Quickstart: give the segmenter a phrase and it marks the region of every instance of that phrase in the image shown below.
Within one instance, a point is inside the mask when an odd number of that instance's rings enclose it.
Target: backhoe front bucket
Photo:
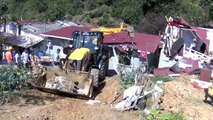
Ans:
[[[92,98],[93,90],[93,81],[91,77],[88,77],[87,73],[82,72],[76,73],[78,72],[72,72],[68,74],[75,74],[72,76],[66,75],[66,74],[62,76],[55,76],[55,78],[51,80],[48,80],[44,77],[47,75],[41,75],[36,79],[33,80],[27,83],[34,87],[41,91],[55,94],[62,95],[66,95],[68,96],[82,98],[87,99]]]

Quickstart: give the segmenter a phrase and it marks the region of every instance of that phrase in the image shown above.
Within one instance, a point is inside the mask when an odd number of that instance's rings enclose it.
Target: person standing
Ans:
[[[57,50],[55,55],[54,53],[54,63],[53,64],[54,66],[58,64],[60,60],[61,57],[60,52],[62,50],[58,49]]]
[[[29,54],[27,49],[25,49],[21,56],[21,59],[23,63],[23,65],[25,68],[29,68],[29,60],[30,62],[29,58]]]
[[[13,62],[12,59],[13,61],[12,57],[12,53],[13,47],[11,46],[9,46],[8,50],[5,54],[5,59],[6,57],[7,64],[11,64]]]
[[[20,51],[17,51],[15,55],[15,61],[16,65],[21,65],[21,56]]]

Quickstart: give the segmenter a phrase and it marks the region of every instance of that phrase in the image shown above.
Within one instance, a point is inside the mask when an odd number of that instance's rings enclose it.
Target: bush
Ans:
[[[11,67],[1,69],[0,72],[0,92],[5,91],[12,91],[16,89],[19,89],[26,86],[26,81],[29,77],[28,70],[22,67],[19,67],[15,69]]]
[[[133,72],[130,72],[122,76],[121,80],[121,84],[123,89],[126,89],[131,86],[134,85],[135,81],[134,82],[135,75],[135,71],[131,71]]]
[[[103,19],[109,21],[110,19],[110,15],[105,13],[103,15]]]
[[[90,17],[86,17],[86,22],[88,23],[92,22],[91,21]]]

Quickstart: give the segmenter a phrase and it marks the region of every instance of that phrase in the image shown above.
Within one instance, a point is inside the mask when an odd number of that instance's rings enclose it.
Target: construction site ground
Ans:
[[[69,97],[56,95],[48,93],[41,92],[35,89],[26,89],[16,92],[20,94],[19,97],[11,102],[0,106],[0,120],[141,120],[145,119],[143,116],[143,112],[139,110],[120,111],[113,109],[110,103],[115,95],[115,93],[120,87],[119,81],[121,77],[117,76],[113,76],[105,78],[105,83],[102,88],[97,95],[95,99],[100,101],[100,103],[96,103],[92,105],[86,104],[87,100],[80,99]],[[183,75],[177,78],[173,81],[161,84],[160,86],[164,91],[164,95],[159,101],[161,112],[166,112],[170,111],[182,113],[187,120],[212,120],[213,106],[209,104],[203,102],[204,98],[204,94],[203,90],[194,88],[187,79],[192,76]]]

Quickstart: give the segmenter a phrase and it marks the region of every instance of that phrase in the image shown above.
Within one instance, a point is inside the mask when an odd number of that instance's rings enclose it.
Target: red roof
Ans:
[[[191,26],[191,29],[195,30],[195,31],[198,36],[206,45],[206,50],[208,51],[209,50],[209,46],[210,42],[207,38],[207,30],[203,29],[202,29],[198,27]]]
[[[139,33],[135,33],[135,35],[133,39],[133,41],[135,44],[133,47],[133,49],[145,51],[147,48],[147,51],[151,52],[155,52],[156,49],[161,39],[161,37],[160,36],[145,34]],[[45,36],[60,38],[64,38],[67,39],[71,38],[72,32],[74,32],[76,30],[81,30],[88,31],[93,27],[85,27],[73,26],[69,26],[71,27],[66,27],[61,29],[55,30],[48,32],[42,34]],[[128,34],[128,32],[124,31],[122,31],[122,32],[110,34],[109,35],[105,35],[104,38],[103,42],[107,44],[122,44],[131,43],[131,40]],[[130,45],[129,47],[131,47]]]
[[[206,45],[206,50],[208,51],[209,50],[209,46],[210,42],[207,38],[207,30],[197,27],[189,25],[184,18],[180,17],[181,18],[181,22],[186,25],[190,27],[191,29],[195,30],[195,31],[197,35]]]
[[[70,39],[72,36],[72,32],[76,31],[74,30],[79,30],[88,31],[93,27],[87,27],[83,26],[85,27],[75,26],[68,26],[70,27],[66,27],[59,29],[55,30],[44,33],[42,35],[51,37],[62,38]]]
[[[143,51],[148,51],[154,53],[157,47],[160,42],[161,38],[160,36],[147,34],[141,33],[135,33],[133,40],[133,43],[136,45],[129,45],[130,48]],[[129,34],[125,31],[117,33],[116,33],[104,36],[104,43],[109,44],[123,44],[127,43],[128,44],[132,42],[132,41],[128,35]]]

